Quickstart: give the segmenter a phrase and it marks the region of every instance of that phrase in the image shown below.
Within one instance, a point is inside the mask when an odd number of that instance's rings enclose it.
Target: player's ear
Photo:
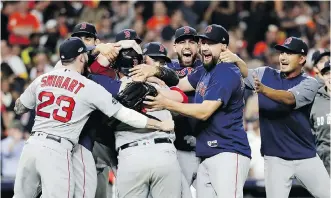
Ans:
[[[101,43],[100,39],[97,38],[95,41],[95,45],[97,45]]]
[[[176,47],[176,43],[173,44],[173,49],[176,54],[177,52]]]

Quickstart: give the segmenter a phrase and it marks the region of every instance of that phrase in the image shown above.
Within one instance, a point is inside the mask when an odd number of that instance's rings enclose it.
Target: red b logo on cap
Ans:
[[[292,40],[291,36],[290,38],[287,38],[284,43],[285,44],[290,44]]]
[[[210,33],[212,30],[212,26],[207,26],[206,31],[205,29],[205,33]]]
[[[184,34],[189,34],[190,32],[190,31],[189,27],[185,26],[184,29]]]
[[[164,49],[165,50],[163,45],[161,43],[159,51],[164,53]]]
[[[86,29],[86,23],[82,23],[80,29]]]
[[[129,39],[130,37],[130,31],[126,30],[124,31],[125,37],[125,39]]]

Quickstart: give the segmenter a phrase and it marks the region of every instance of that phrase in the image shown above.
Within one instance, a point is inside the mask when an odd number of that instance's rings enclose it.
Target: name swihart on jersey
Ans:
[[[83,88],[85,87],[85,85],[77,80],[69,77],[65,77],[60,75],[45,75],[41,80],[41,87],[49,86],[52,87],[56,87],[61,88],[67,90],[76,94]]]

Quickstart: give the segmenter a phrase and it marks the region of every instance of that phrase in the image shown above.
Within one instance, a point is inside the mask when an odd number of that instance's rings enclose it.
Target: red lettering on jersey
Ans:
[[[44,76],[41,81],[42,82],[41,87],[44,87],[46,84],[48,76]]]
[[[73,93],[77,94],[80,90],[81,88],[85,87],[85,85],[81,83],[79,83],[79,85],[75,92]]]
[[[57,83],[56,81],[55,87],[56,87],[60,88],[64,78],[63,76],[59,76],[57,79]]]
[[[46,86],[51,86],[54,79],[54,75],[49,75],[47,79]]]
[[[70,76],[69,78],[68,76],[63,83],[61,87],[61,88],[68,89],[69,84],[71,80]]]
[[[54,79],[51,86],[54,87],[57,80],[58,76],[54,76]]]
[[[73,92],[74,88],[77,86],[78,82],[77,80],[72,80],[72,81],[68,89],[70,92]]]

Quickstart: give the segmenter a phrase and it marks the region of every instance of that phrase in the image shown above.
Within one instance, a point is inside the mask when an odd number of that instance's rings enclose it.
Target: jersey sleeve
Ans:
[[[252,69],[248,69],[248,76],[244,79],[245,85],[251,89],[254,89],[254,80],[253,76],[256,75],[259,80],[261,81],[262,78],[264,74],[266,67],[258,67],[260,68]]]
[[[308,77],[299,83],[299,84],[292,88],[287,91],[289,91],[294,95],[295,99],[295,109],[297,109],[306,105],[312,103],[317,93],[319,86],[317,80],[311,77]]]
[[[93,108],[93,109],[97,109],[101,111],[109,117],[112,117],[122,106],[122,104],[118,102],[115,98],[113,98],[112,94],[108,92],[105,88],[100,85],[93,82],[92,81],[89,87],[86,91],[85,94],[89,94],[86,97],[88,98],[88,102],[92,104]]]
[[[187,76],[189,82],[194,89],[195,89],[201,77],[204,73],[205,70],[203,66],[200,66],[196,68],[192,73]]]
[[[90,75],[90,79],[92,80],[103,87],[110,93],[113,95],[115,95],[119,92],[122,82],[120,81],[114,80],[107,76],[101,75],[92,75],[94,74]]]
[[[222,101],[222,107],[226,107],[230,99],[233,92],[237,87],[240,80],[239,78],[236,78],[234,74],[228,69],[222,69],[222,71],[217,72],[217,71],[212,75],[205,93],[204,100]],[[218,66],[221,67],[223,66]]]
[[[40,78],[38,78],[34,80],[21,95],[20,97],[20,101],[26,108],[30,109],[34,109],[36,104],[36,100],[37,96],[36,95],[36,91],[38,83],[39,80],[40,82]]]

